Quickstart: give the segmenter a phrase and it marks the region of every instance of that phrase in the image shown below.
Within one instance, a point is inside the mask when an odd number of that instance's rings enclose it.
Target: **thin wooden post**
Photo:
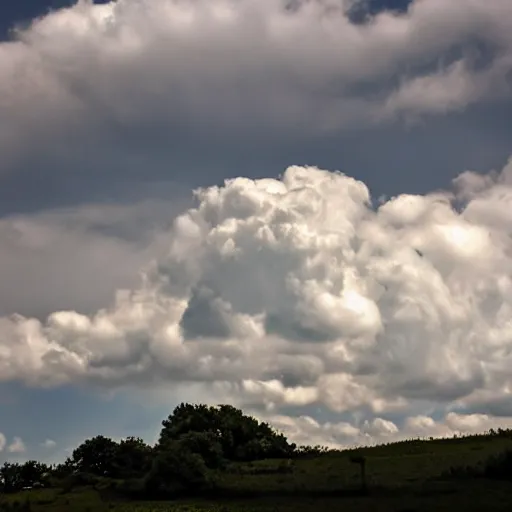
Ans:
[[[358,455],[350,458],[350,462],[358,464],[360,465],[361,483],[361,489],[363,493],[366,493],[368,489],[366,475],[366,458],[363,456]]]

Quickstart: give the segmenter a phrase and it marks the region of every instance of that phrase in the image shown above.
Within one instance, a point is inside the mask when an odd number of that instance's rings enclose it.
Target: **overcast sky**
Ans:
[[[416,436],[447,435],[512,425],[511,375],[512,349],[512,124],[512,3],[508,0],[388,0],[120,0],[114,2],[28,0],[0,5],[0,460],[32,457],[58,461],[84,438],[101,433],[117,438],[137,434],[153,442],[161,421],[179,401],[231,403],[268,420],[298,442],[343,446]]]

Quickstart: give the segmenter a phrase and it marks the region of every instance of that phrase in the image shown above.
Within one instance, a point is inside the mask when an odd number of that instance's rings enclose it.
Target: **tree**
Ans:
[[[4,492],[15,492],[19,490],[23,487],[23,483],[21,479],[21,465],[17,463],[13,463],[5,462],[3,466],[0,469],[0,477],[2,488]]]
[[[51,471],[52,476],[59,478],[62,478],[68,476],[73,473],[76,469],[73,460],[68,456],[63,463],[56,464]]]
[[[211,432],[190,432],[182,435],[179,439],[182,447],[190,452],[201,456],[204,461],[206,466],[211,469],[217,469],[223,467],[225,463],[222,447],[217,436]]]
[[[206,432],[210,431],[215,433],[217,429],[216,420],[216,416],[212,408],[205,405],[194,405],[182,403],[176,407],[171,415],[161,423],[163,427],[160,434],[159,445],[164,445],[169,441],[173,441],[180,438],[184,434],[191,432]]]
[[[22,464],[5,462],[3,466],[0,469],[0,479],[4,492],[15,492],[20,490],[24,487],[31,487],[39,483],[43,483],[44,478],[49,470],[48,466],[33,460],[30,460]]]
[[[147,472],[151,467],[152,455],[152,448],[145,443],[141,438],[135,437],[129,437],[120,441],[117,445],[113,463],[113,476],[124,478],[141,476]]]
[[[115,466],[118,449],[118,443],[103,436],[99,435],[95,437],[87,440],[74,450],[71,457],[71,464],[74,470],[99,476],[113,476],[115,472]]]
[[[162,449],[170,442],[178,440],[184,436],[193,433],[201,433],[208,436],[211,441],[219,444],[224,458],[228,460],[255,460],[267,458],[284,458],[292,455],[296,447],[288,442],[283,435],[275,432],[268,424],[246,415],[241,410],[229,405],[221,405],[217,407],[210,407],[202,405],[181,404],[175,408],[172,414],[162,422],[163,426],[157,448]]]
[[[43,484],[45,477],[49,471],[49,467],[45,464],[38,462],[34,460],[30,460],[21,465],[20,472],[20,477],[24,487],[29,486],[33,486],[37,484]]]
[[[209,476],[207,467],[203,459],[199,454],[191,452],[181,440],[167,443],[165,450],[161,450],[154,459],[151,469],[145,479],[144,486],[147,493],[153,496],[166,495],[172,495],[192,490],[196,491],[207,487],[209,483]]]

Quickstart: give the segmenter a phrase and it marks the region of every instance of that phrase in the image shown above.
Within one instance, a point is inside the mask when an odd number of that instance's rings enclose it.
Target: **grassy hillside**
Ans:
[[[358,450],[366,458],[368,493],[361,493],[360,465],[351,462],[354,451],[330,452],[312,457],[289,460],[266,460],[249,463],[233,463],[217,476],[216,489],[208,497],[156,502],[130,500],[114,493],[112,480],[98,480],[95,485],[23,491],[15,494],[5,495],[0,498],[0,510],[65,511],[91,512],[96,511],[140,512],[159,511],[217,512],[244,511],[250,512],[331,510],[358,511],[438,511],[459,509],[466,511],[512,510],[512,482],[493,480],[480,476],[467,476],[459,468],[481,468],[489,458],[512,448],[512,438],[508,435],[483,435],[456,439],[421,441],[410,441]]]

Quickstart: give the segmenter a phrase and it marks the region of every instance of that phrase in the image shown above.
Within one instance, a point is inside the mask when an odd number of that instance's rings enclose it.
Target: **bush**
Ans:
[[[474,466],[466,466],[450,467],[448,471],[442,474],[443,477],[462,478],[471,478],[480,477],[498,480],[512,480],[512,450],[508,450],[492,456],[482,463],[481,462]]]
[[[151,469],[144,479],[144,490],[148,495],[156,497],[167,497],[186,494],[192,490],[196,492],[211,486],[211,481],[207,466],[204,460],[199,454],[191,452],[183,445],[179,442],[168,443],[165,448],[160,451],[154,460]]]
[[[189,433],[182,435],[179,442],[183,449],[185,449],[195,454],[200,455],[207,467],[213,469],[225,467],[226,461],[223,455],[222,447],[217,437],[211,432],[189,432]]]
[[[88,473],[82,472],[77,472],[68,476],[61,481],[61,492],[65,494],[71,492],[75,487],[88,486],[94,486],[101,480],[96,476]]]
[[[489,458],[484,466],[483,471],[483,476],[490,478],[502,480],[512,480],[512,450],[508,450],[500,454]]]

